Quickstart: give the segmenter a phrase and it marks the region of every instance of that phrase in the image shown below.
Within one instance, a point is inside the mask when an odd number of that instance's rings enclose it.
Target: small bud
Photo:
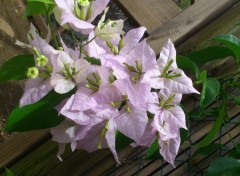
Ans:
[[[137,72],[135,68],[134,67],[129,65],[125,62],[122,63],[127,67],[127,69],[132,72]]]
[[[33,47],[33,51],[34,53],[37,57],[41,57],[40,53],[39,52],[36,47]]]
[[[52,73],[53,69],[52,66],[48,65],[45,66],[45,67],[48,73]]]
[[[92,12],[92,8],[93,0],[92,2],[91,0],[90,5],[88,8],[86,15],[86,20],[88,20],[91,16]]]
[[[125,106],[125,110],[129,113],[131,113],[131,109],[129,105],[127,103]]]
[[[136,83],[137,81],[140,77],[140,75],[138,74],[132,77],[132,81]]]
[[[78,0],[79,5],[84,7],[89,5],[89,1],[87,0]]]
[[[59,47],[58,50],[60,51],[64,51],[63,47]]]
[[[40,78],[44,78],[45,79],[49,77],[50,75],[45,72],[40,72],[39,75]]]
[[[118,53],[120,53],[120,51],[124,45],[123,43],[124,41],[122,35],[118,45]]]
[[[109,41],[106,41],[107,46],[111,49],[115,46]]]
[[[85,20],[85,15],[84,6],[81,6],[80,14],[80,18],[81,20]]]
[[[142,73],[142,64],[137,61],[136,62],[136,68],[139,73]]]
[[[41,67],[42,66],[46,66],[47,65],[49,60],[48,59],[48,58],[43,55],[42,55],[36,59],[37,63],[37,66]]]
[[[74,0],[74,12],[76,16],[80,19],[81,13],[81,12],[78,5],[77,0]]]
[[[37,78],[39,73],[39,70],[35,67],[30,67],[29,69],[28,67],[27,73],[27,77],[33,79]]]

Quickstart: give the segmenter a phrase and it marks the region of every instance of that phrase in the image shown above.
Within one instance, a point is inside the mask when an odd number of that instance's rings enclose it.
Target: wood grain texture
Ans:
[[[38,130],[40,131],[27,132],[23,133],[19,133],[15,135],[10,139],[4,143],[0,145],[0,169],[3,169],[3,167],[11,165],[16,162],[22,157],[28,153],[32,150],[33,150],[41,143],[50,138],[49,132],[46,130]]]
[[[208,24],[213,20],[224,13],[227,9],[231,8],[234,5],[240,1],[236,0],[210,0],[212,1],[206,0],[201,0],[203,1],[198,1],[193,5],[181,13],[164,25],[152,32],[150,37],[148,37],[148,42],[149,44],[155,52],[155,53],[159,53],[162,47],[166,42],[169,38],[173,41],[175,45],[177,45],[188,38],[196,32]]]
[[[227,11],[222,15],[218,18],[213,21],[204,28],[195,33],[191,37],[186,40],[185,40],[179,45],[178,45],[177,49],[179,53],[186,53],[203,48],[207,47],[210,45],[217,44],[214,42],[208,41],[212,38],[221,34],[228,33],[232,34],[238,37],[240,37],[240,31],[239,26],[236,26],[237,22],[240,21],[240,17],[239,13],[240,11],[240,3],[234,6],[234,7]]]
[[[123,11],[132,17],[139,25],[144,26],[147,28],[147,33],[150,34],[159,27],[161,26],[170,20],[181,12],[181,10],[175,3],[170,0],[113,0],[121,7],[122,7]]]

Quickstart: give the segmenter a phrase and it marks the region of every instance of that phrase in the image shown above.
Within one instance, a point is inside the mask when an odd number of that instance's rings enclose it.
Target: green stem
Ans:
[[[89,41],[84,44],[83,47],[88,44],[92,42],[97,36],[94,37]]]
[[[226,131],[229,137],[235,148],[236,148],[236,143],[233,139],[231,134],[230,134],[228,129],[224,121],[223,120],[223,124]]]
[[[58,49],[59,49],[59,47],[57,39],[53,29],[52,23],[50,17],[50,13],[48,9],[47,12],[47,18],[48,22],[51,32],[51,33],[55,47]]]

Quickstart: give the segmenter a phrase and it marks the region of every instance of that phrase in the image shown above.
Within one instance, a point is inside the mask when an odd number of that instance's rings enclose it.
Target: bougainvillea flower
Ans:
[[[160,153],[166,161],[174,166],[174,161],[177,155],[180,145],[180,135],[178,134],[176,138],[174,138],[164,141],[160,139],[159,139],[158,143],[160,147]]]
[[[35,55],[36,55],[35,59],[36,67],[39,71],[39,75],[34,79],[30,79],[26,81],[25,86],[24,93],[20,101],[20,107],[37,102],[39,100],[52,90],[53,87],[52,87],[50,83],[50,79],[51,69],[50,70],[48,69],[52,67],[52,59],[57,55],[59,51],[56,50],[45,41],[47,40],[42,39],[38,34],[37,36],[36,30],[32,24],[31,30],[29,35],[33,36],[32,37],[29,41],[32,49],[35,51]],[[46,63],[43,65],[39,64],[38,59],[41,59],[41,57],[46,59]]]
[[[96,18],[97,14],[98,15],[103,11],[109,2],[109,0],[97,0],[89,3],[85,5],[86,4],[77,4],[80,2],[77,0],[55,0],[55,1],[57,5],[61,10],[61,25],[68,24],[69,24],[71,28],[78,32],[80,32],[84,34],[88,34],[92,32],[94,30],[95,26],[90,23]],[[81,6],[81,8],[78,7]]]
[[[192,80],[188,77],[185,74],[181,69],[177,68],[176,61],[176,51],[173,44],[170,39],[169,39],[167,43],[163,48],[157,61],[157,67],[155,67],[144,75],[144,79],[145,81],[149,81],[149,83],[153,88],[158,89],[166,88],[174,92],[182,94],[196,93],[200,93],[193,87],[192,82]]]
[[[123,27],[123,20],[117,20],[113,21],[109,20],[105,21],[106,14],[109,8],[106,8],[104,11],[104,13],[98,23],[98,24],[95,29],[95,36],[100,38],[101,40],[106,41],[110,41],[112,39],[120,38],[120,35],[124,34]]]
[[[61,94],[66,93],[73,89],[76,85],[85,81],[87,76],[91,71],[91,65],[86,60],[80,59],[74,61],[66,52],[62,51],[57,56],[52,62],[53,62],[53,72],[51,76],[51,84],[56,92]]]

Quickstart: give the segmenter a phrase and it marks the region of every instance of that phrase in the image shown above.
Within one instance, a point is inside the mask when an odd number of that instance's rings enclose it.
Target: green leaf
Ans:
[[[190,113],[191,118],[195,120],[200,120],[208,116],[215,117],[217,117],[219,115],[219,111],[218,107],[213,107],[215,108],[209,108],[203,111],[194,111]]]
[[[191,60],[187,57],[183,56],[177,55],[177,59],[176,59],[178,67],[184,70],[189,69],[194,73],[197,79],[198,79],[199,71],[199,69],[197,65]]]
[[[240,97],[239,96],[231,95],[230,98],[232,98],[233,101],[236,105],[240,105]]]
[[[220,84],[217,79],[211,78],[207,78],[205,81],[205,85],[204,83],[201,95],[200,104],[200,109],[201,111],[205,108],[218,96],[220,88]]]
[[[91,64],[96,65],[102,66],[101,65],[101,61],[100,60],[93,57],[85,57],[84,59],[91,63]]]
[[[162,157],[159,152],[159,148],[157,140],[155,140],[152,144],[147,150],[147,154],[146,159],[153,160],[163,159],[162,158]]]
[[[0,82],[3,82],[11,80],[20,80],[25,79],[27,78],[26,74],[29,67],[33,67],[35,65],[34,60],[34,59],[33,55],[19,55],[10,59],[2,65],[1,64],[0,71]]]
[[[6,176],[14,176],[14,173],[10,170],[7,168],[5,168],[6,172],[5,173]]]
[[[45,3],[40,2],[36,1],[31,1],[33,2],[28,2],[26,8],[24,16],[27,17],[35,15],[44,14],[46,14],[47,10],[47,7]]]
[[[226,149],[227,151],[228,147],[222,144],[218,144],[214,143],[212,144],[210,144],[205,147],[199,149],[193,154],[196,155],[200,155],[205,156],[209,155],[219,149]]]
[[[239,59],[240,59],[240,40],[236,37],[230,34],[225,34],[218,36],[212,39],[212,40],[220,42],[224,44],[230,49],[234,52],[236,58]]]
[[[226,101],[228,100],[224,99],[223,101],[219,115],[216,120],[211,130],[207,134],[200,142],[195,145],[197,148],[201,148],[206,146],[209,145],[216,135],[219,130],[221,126],[223,121],[226,114],[226,109],[227,105]]]
[[[22,107],[17,107],[11,112],[9,117],[7,120],[6,126],[5,130],[13,132],[19,132],[50,128],[57,125],[64,120],[64,118],[58,114],[57,110],[55,110],[55,106],[57,106],[60,102],[66,98],[70,97],[76,90],[77,89],[75,89],[70,92],[66,94],[57,94],[56,92],[52,91],[50,92],[44,97],[39,101],[35,103]]]
[[[28,4],[30,2],[41,2],[47,4],[55,4],[55,2],[51,0],[28,0]]]
[[[229,152],[229,156],[234,158],[239,159],[240,157],[240,144],[237,144],[236,147],[235,147]]]
[[[239,175],[240,171],[240,161],[236,159],[228,157],[223,157],[215,160],[211,163],[208,169],[208,176],[235,176]]]
[[[234,58],[234,52],[233,52],[229,49],[225,47],[221,46],[213,46],[197,51],[193,52],[187,55],[187,57],[191,59],[194,62],[199,65],[201,65],[214,60],[221,59],[225,58],[229,56],[233,56]]]
[[[127,137],[119,131],[117,131],[116,134],[116,149],[120,150],[121,149],[125,148],[126,147],[130,144],[133,143],[133,140]]]

